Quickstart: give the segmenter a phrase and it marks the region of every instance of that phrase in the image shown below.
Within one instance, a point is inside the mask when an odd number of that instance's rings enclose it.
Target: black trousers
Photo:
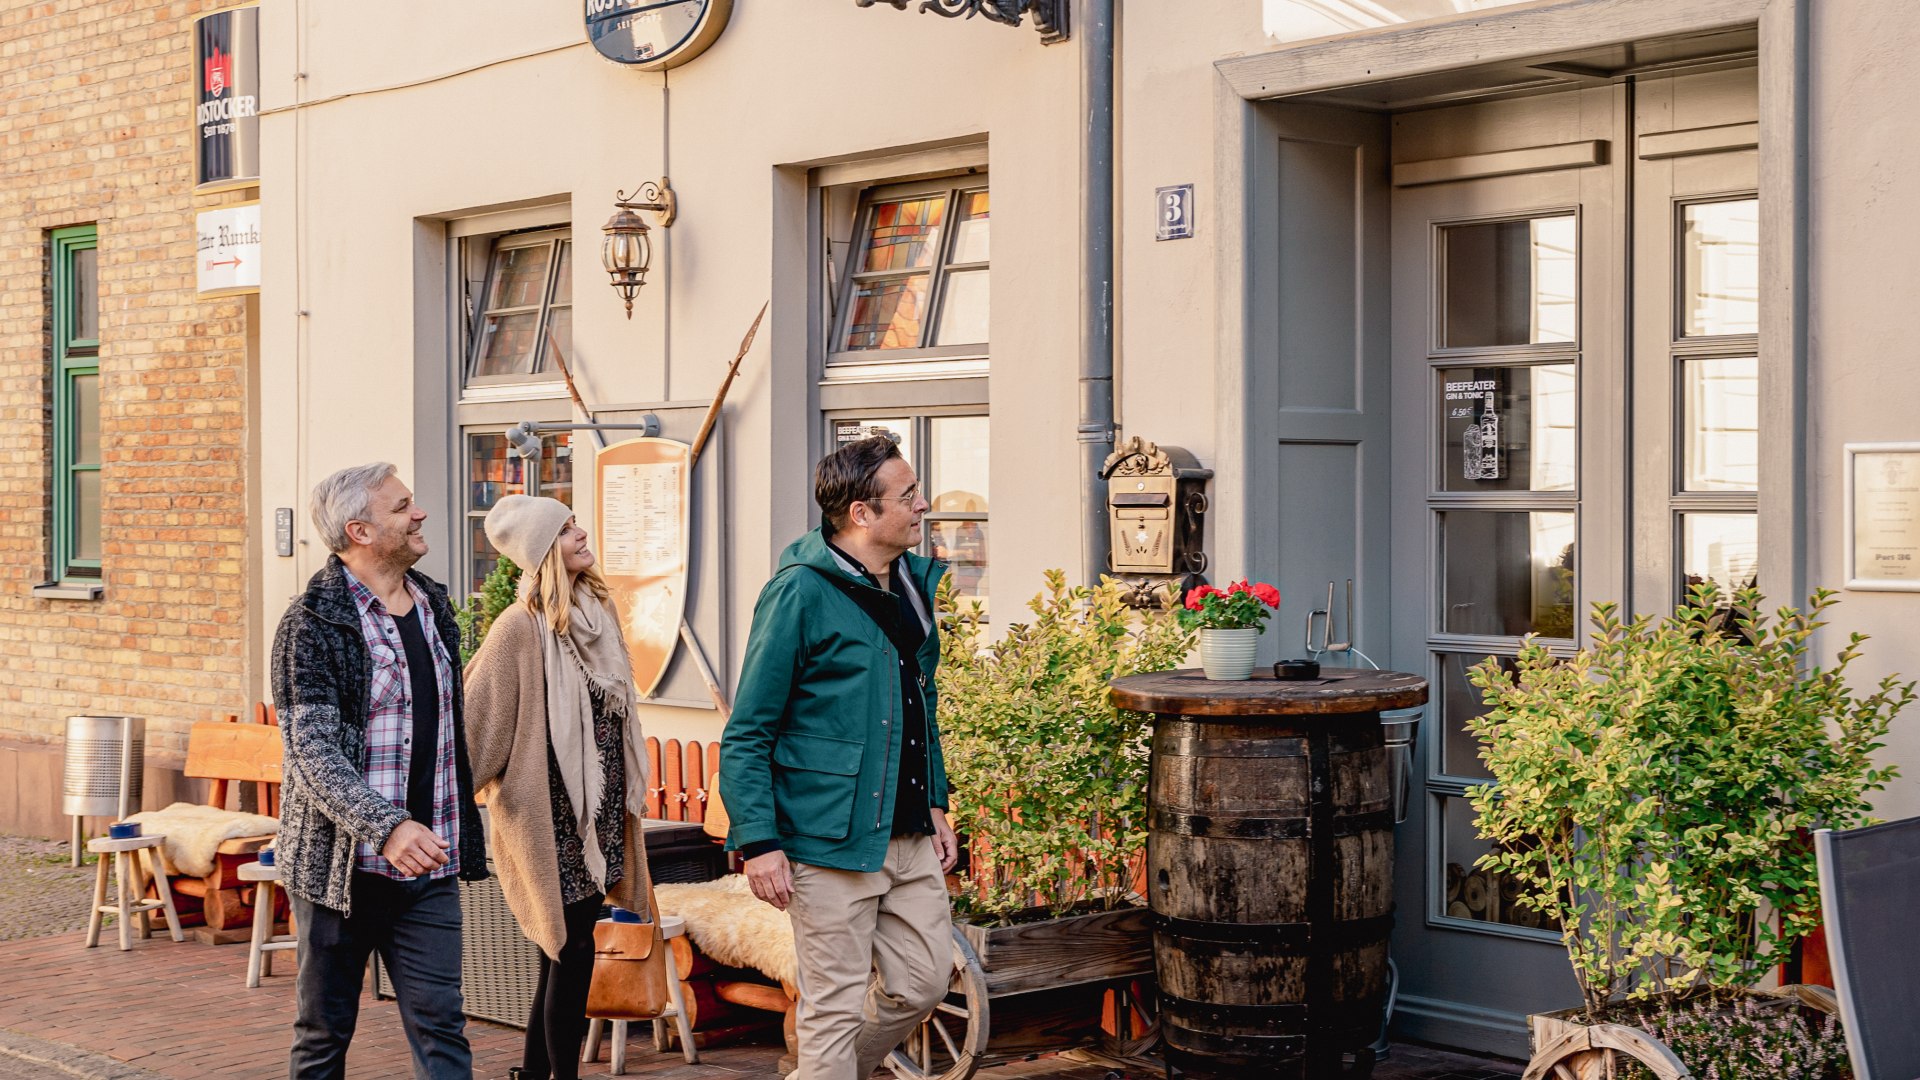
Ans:
[[[392,980],[404,1028],[413,1055],[414,1075],[422,1080],[468,1080],[472,1075],[471,1053],[465,1036],[461,979],[462,918],[455,878],[398,880],[358,871],[352,880],[352,916],[290,896],[298,930],[295,1032],[288,1075],[294,1080],[338,1080],[346,1075],[346,1051],[354,1033],[369,954],[377,949]]]
[[[526,1032],[522,1064],[524,1080],[577,1080],[583,1043],[588,1023],[585,1013],[593,970],[594,952],[594,928],[605,897],[596,894],[563,908],[566,937],[557,961],[543,956]]]

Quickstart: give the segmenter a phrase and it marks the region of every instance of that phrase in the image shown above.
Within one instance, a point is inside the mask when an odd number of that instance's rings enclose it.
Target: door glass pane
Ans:
[[[1437,797],[1441,819],[1443,880],[1438,898],[1442,915],[1455,919],[1557,931],[1557,924],[1517,903],[1518,882],[1494,870],[1477,870],[1475,860],[1494,849],[1492,843],[1479,837],[1475,828],[1476,814],[1470,802],[1460,796],[1442,795]]]
[[[1575,368],[1570,364],[1523,367],[1452,367],[1439,370],[1443,446],[1440,455],[1440,491],[1570,491],[1574,489],[1577,450]]]
[[[1452,776],[1491,780],[1491,774],[1479,757],[1482,744],[1467,728],[1467,722],[1487,711],[1479,691],[1469,682],[1469,670],[1488,658],[1482,654],[1442,653],[1436,656],[1440,673],[1440,695],[1439,706],[1442,731],[1440,750],[1440,772]],[[1495,661],[1510,673],[1516,668],[1511,657],[1495,657]]]
[[[1681,335],[1686,337],[1758,333],[1758,202],[1756,198],[1731,201],[1686,205],[1682,212],[1682,260]]]
[[[929,268],[937,254],[946,201],[945,194],[876,203],[871,209],[867,242],[860,268],[861,272]]]
[[[100,439],[99,378],[96,373],[73,376],[70,382],[74,414],[74,434],[71,460],[73,464],[99,464],[101,460]]]
[[[101,530],[101,488],[102,474],[97,468],[72,472],[75,495],[73,529],[73,558],[96,563],[102,559]]]
[[[489,510],[502,497],[509,494],[524,494],[524,460],[512,452],[503,433],[474,433],[468,439],[469,510],[479,512]]]
[[[954,243],[949,263],[985,262],[990,259],[989,210],[989,194],[986,190],[961,194],[959,202],[959,211],[956,217]]]
[[[850,350],[915,348],[919,346],[929,280],[928,275],[919,274],[908,277],[862,281],[855,286],[843,349]]]
[[[1730,597],[1734,591],[1755,585],[1757,578],[1757,516],[1752,513],[1681,513],[1682,560],[1682,590],[1709,580],[1717,584],[1723,597]]]
[[[988,603],[989,582],[987,564],[987,522],[972,520],[929,520],[926,525],[933,556],[948,563],[956,590],[963,602],[977,599],[984,610],[990,610]]]
[[[480,348],[473,372],[474,377],[525,374],[535,371],[534,356],[535,337],[540,315],[534,311],[506,316],[488,316],[483,323]]]
[[[913,450],[911,443],[911,421],[906,418],[889,419],[841,419],[833,421],[833,449],[879,434],[886,434],[893,437],[903,456],[912,464]]]
[[[1758,416],[1757,411],[1757,359],[1751,356],[1686,360],[1682,362],[1683,426],[1683,491],[1757,491]]]
[[[78,340],[96,340],[98,336],[98,248],[84,248],[72,251],[72,291],[73,315],[72,338]]]
[[[935,417],[931,422],[931,475],[927,478],[932,513],[986,513],[988,509],[988,418],[983,416]]]
[[[1574,634],[1574,603],[1576,591],[1575,516],[1572,512],[1442,511],[1437,514],[1440,523],[1442,579],[1441,631],[1447,633],[1512,636],[1534,633],[1553,638],[1571,638]]]
[[[988,339],[989,271],[978,270],[953,273],[947,276],[934,345],[986,343]]]
[[[1577,326],[1577,223],[1572,214],[1530,219],[1451,226],[1441,229],[1443,310],[1441,345],[1448,348],[1503,346],[1576,341]]]
[[[506,248],[496,251],[493,272],[493,285],[486,306],[489,311],[503,308],[536,307],[542,302],[546,289],[551,244]]]

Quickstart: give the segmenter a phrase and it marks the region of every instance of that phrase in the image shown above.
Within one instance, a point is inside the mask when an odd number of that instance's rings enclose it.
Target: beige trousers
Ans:
[[[864,1080],[945,995],[952,971],[950,910],[943,876],[929,836],[892,838],[882,868],[876,872],[846,871],[792,863],[793,891],[789,909],[794,931],[800,996],[796,1026],[799,1063],[798,1080]]]

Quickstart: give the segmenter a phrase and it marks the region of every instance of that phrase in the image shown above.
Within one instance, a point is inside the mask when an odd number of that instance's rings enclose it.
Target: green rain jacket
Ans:
[[[891,605],[896,600],[840,567],[818,529],[789,545],[756,604],[741,680],[720,751],[721,793],[730,822],[728,850],[776,837],[792,861],[855,872],[881,870],[892,831],[901,747],[903,710],[897,653],[877,623],[834,582],[850,583]],[[933,807],[947,809],[948,789],[937,719],[937,693],[933,683],[940,653],[937,627],[919,648],[917,658],[924,677],[929,746],[927,787]],[[905,567],[930,608],[944,564],[908,552]]]

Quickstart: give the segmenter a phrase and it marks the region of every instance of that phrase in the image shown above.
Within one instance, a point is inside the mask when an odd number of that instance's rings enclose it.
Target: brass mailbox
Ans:
[[[1110,570],[1118,577],[1150,576],[1151,580],[1133,581],[1142,598],[1160,586],[1177,586],[1184,577],[1204,573],[1208,563],[1203,548],[1203,525],[1208,503],[1203,487],[1213,472],[1200,466],[1193,455],[1181,447],[1162,447],[1133,435],[1103,462],[1102,477],[1108,481],[1107,507],[1110,537]]]

